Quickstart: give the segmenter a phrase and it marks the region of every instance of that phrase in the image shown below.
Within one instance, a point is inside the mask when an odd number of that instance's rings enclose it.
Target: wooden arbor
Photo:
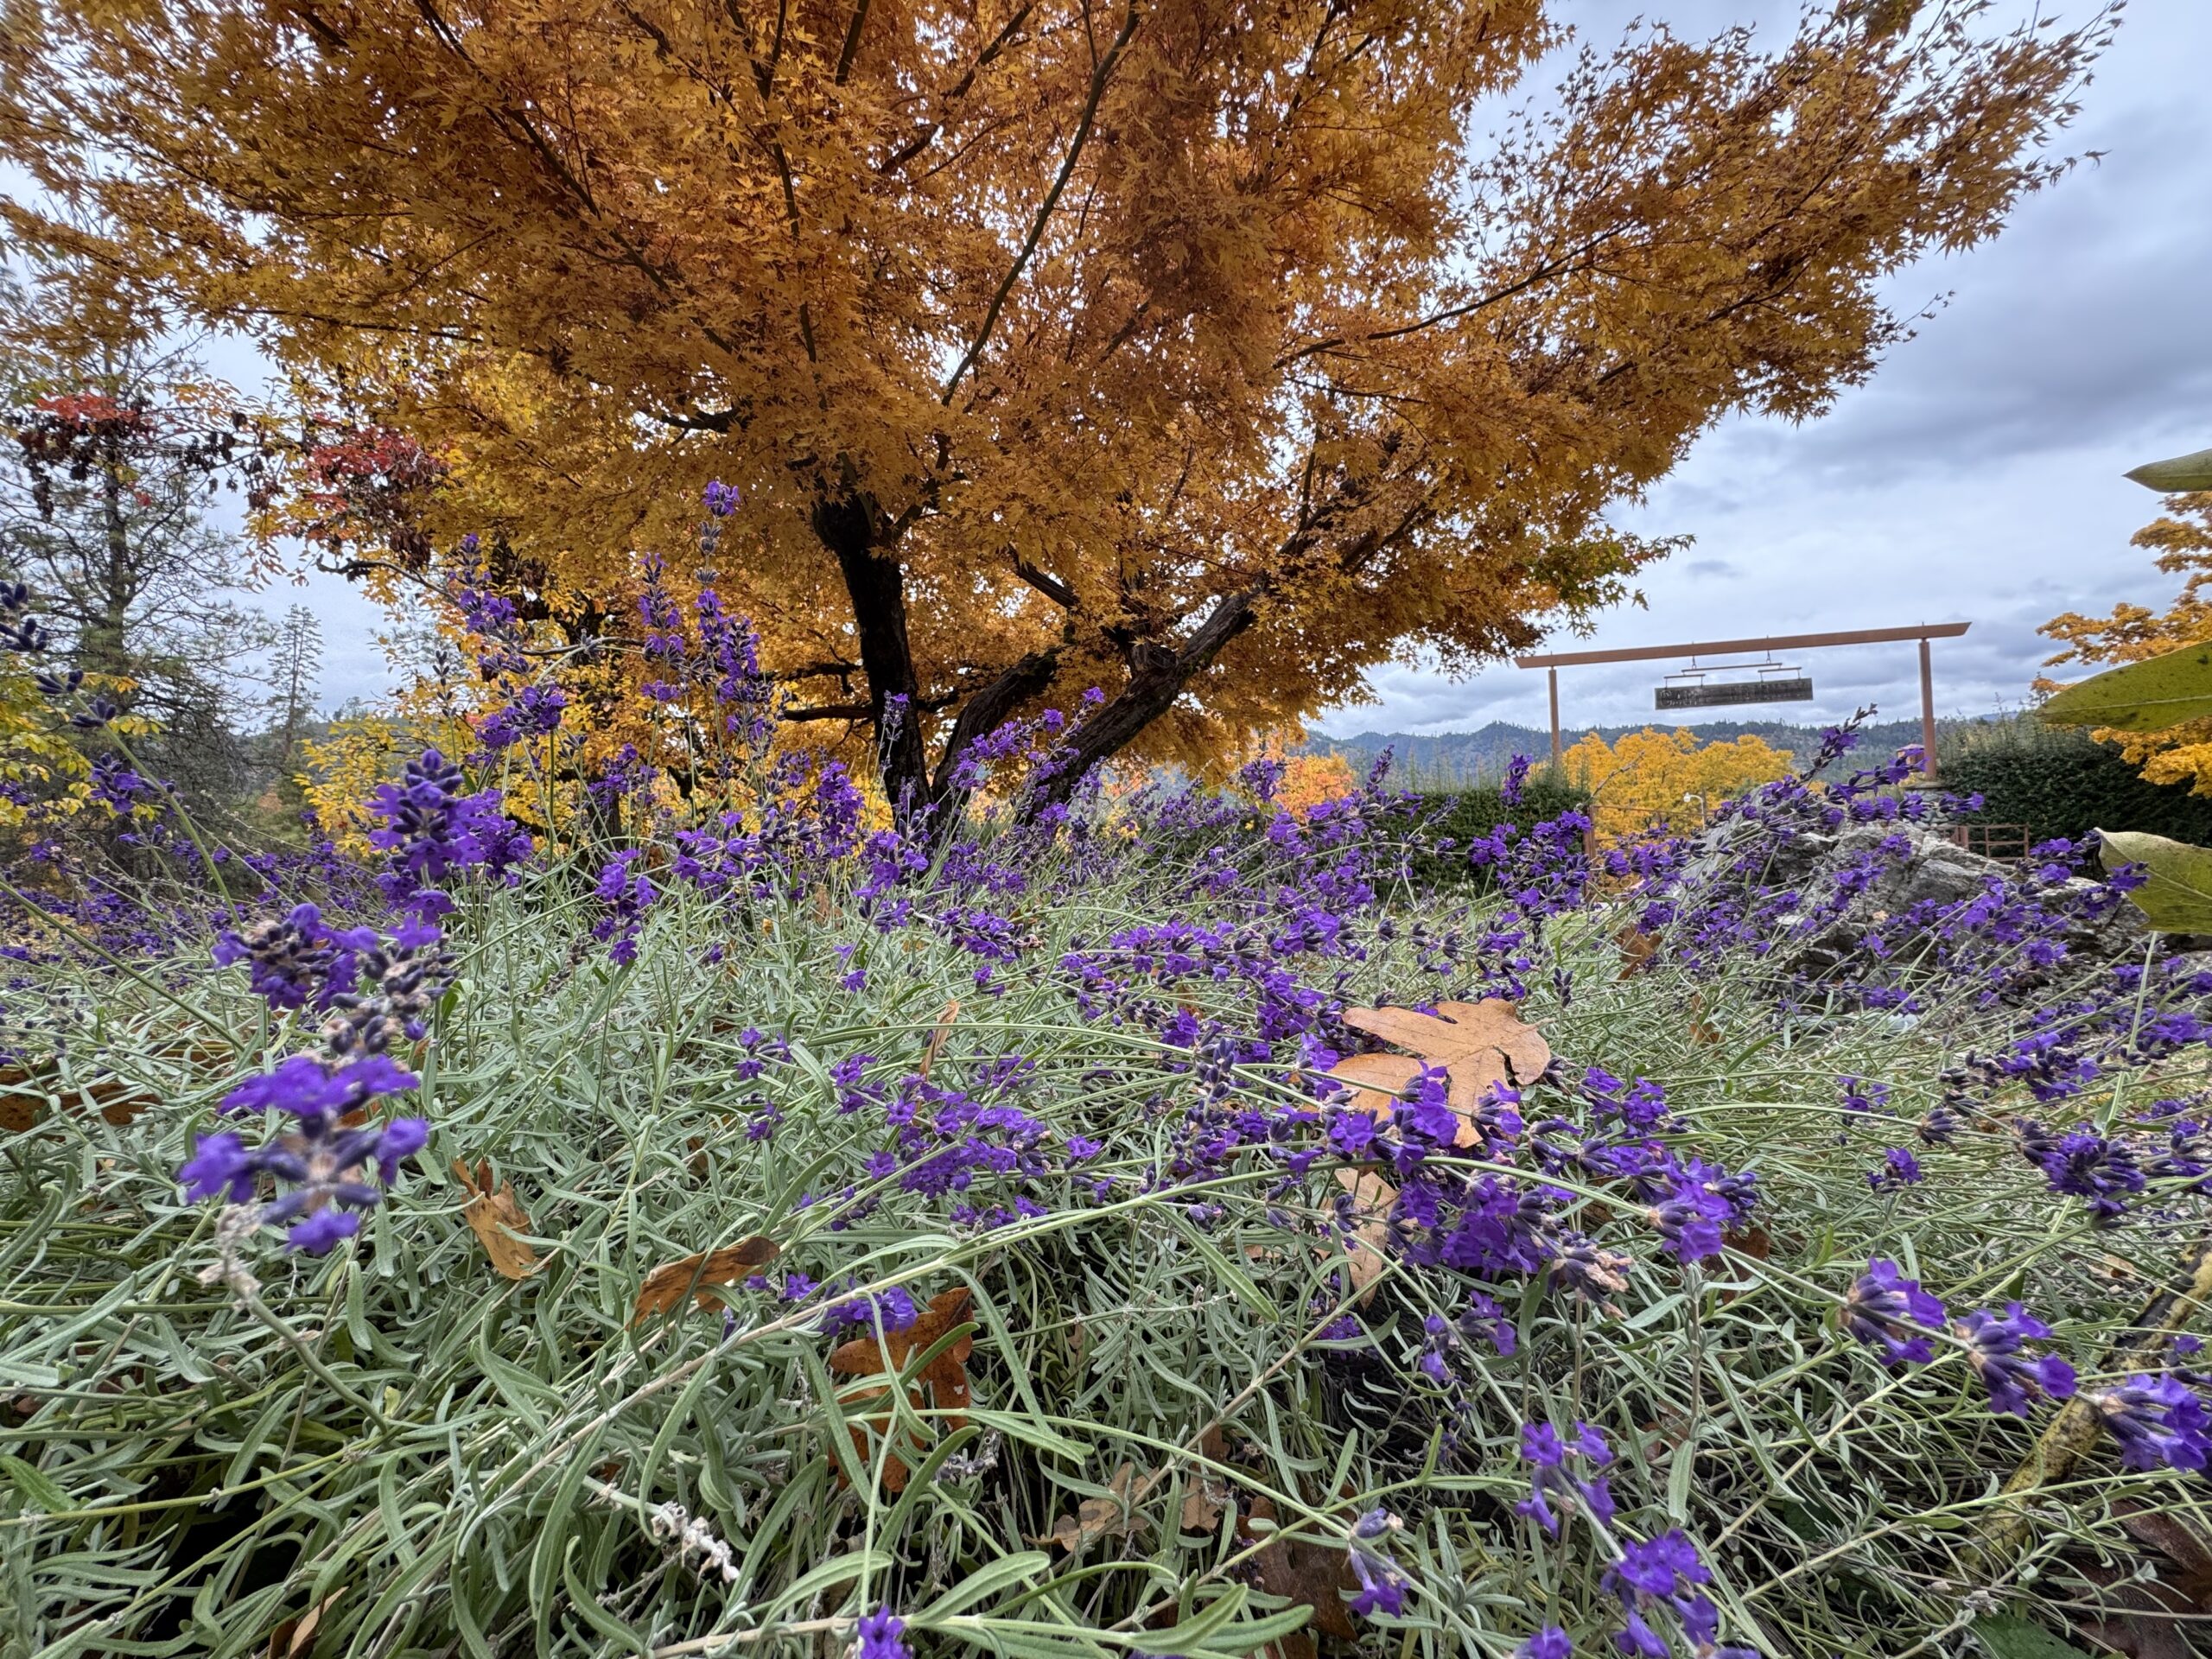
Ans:
[[[1935,779],[1935,724],[1930,640],[1963,636],[1972,624],[1958,622],[1897,628],[1858,630],[1710,641],[1604,651],[1576,652],[1521,656],[1515,659],[1520,669],[1545,668],[1548,679],[1552,761],[1556,765],[1562,755],[1558,671],[1560,667],[1762,652],[1792,651],[1916,640],[1918,645],[1923,735],[1922,772],[1925,780]]]

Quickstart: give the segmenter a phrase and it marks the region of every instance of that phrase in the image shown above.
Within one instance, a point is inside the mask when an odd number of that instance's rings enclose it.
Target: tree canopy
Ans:
[[[955,751],[1023,709],[1106,691],[1071,728],[1059,787],[1123,746],[1186,761],[1358,692],[1368,669],[1415,651],[1465,668],[1617,598],[1655,545],[1606,524],[1731,411],[1811,416],[1904,332],[1878,283],[1924,251],[1970,245],[2066,165],[2044,149],[2111,23],[1995,32],[1970,4],[1855,0],[1770,44],[1741,29],[1699,42],[1654,26],[1573,60],[1554,97],[1509,102],[1562,34],[1540,0],[13,0],[0,57],[0,149],[43,193],[5,208],[13,230],[94,261],[106,287],[257,333],[317,398],[376,433],[357,474],[378,547],[350,556],[390,592],[475,530],[548,626],[620,638],[644,555],[755,619],[792,721],[829,735],[875,734],[893,796],[945,791]],[[711,480],[742,493],[707,570],[680,569]]]

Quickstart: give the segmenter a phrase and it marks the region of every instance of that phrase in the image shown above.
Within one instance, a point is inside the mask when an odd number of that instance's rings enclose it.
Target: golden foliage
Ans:
[[[2117,667],[2212,639],[2212,491],[2169,496],[2166,514],[2134,533],[2130,545],[2156,551],[2156,566],[2162,573],[2185,576],[2180,593],[2163,613],[2129,603],[2116,605],[2109,615],[2097,619],[2069,611],[2043,626],[2039,632],[2068,646],[2046,660],[2050,666],[2071,662]],[[2198,720],[2149,734],[2099,730],[2094,735],[2120,745],[2126,758],[2153,784],[2187,783],[2197,795],[2212,795],[2212,720]],[[2056,681],[2038,679],[2037,690],[2056,690]]]
[[[1316,806],[1354,792],[1359,782],[1350,764],[1341,755],[1304,753],[1299,747],[1305,734],[1295,727],[1268,733],[1259,744],[1255,760],[1279,768],[1272,792],[1272,805],[1288,810],[1301,820]]]
[[[1611,843],[1658,828],[1694,831],[1723,800],[1746,789],[1785,776],[1792,759],[1752,734],[1700,747],[1691,732],[1645,728],[1609,746],[1593,731],[1566,751],[1562,762],[1569,779],[1592,795],[1592,817],[1599,840]]]
[[[365,858],[374,855],[365,837],[371,824],[365,810],[376,786],[398,774],[404,727],[388,716],[371,715],[348,717],[334,721],[325,740],[310,740],[302,746],[306,768],[296,779],[325,835],[350,855]]]
[[[1863,7],[1817,8],[1770,52],[1738,30],[1701,42],[1651,28],[1570,66],[1550,119],[1478,122],[1561,36],[1541,0],[750,0],[707,6],[658,0],[217,0],[168,6],[52,0],[16,8],[0,37],[0,153],[67,212],[0,207],[15,235],[84,254],[103,284],[258,330],[292,372],[359,425],[315,462],[314,534],[398,600],[464,530],[510,553],[531,621],[569,639],[632,632],[636,557],[659,552],[692,584],[701,486],[719,477],[745,494],[708,563],[731,611],[753,616],[810,732],[861,750],[893,695],[912,711],[883,756],[893,785],[942,793],[944,756],[1013,714],[1101,686],[1055,789],[1123,747],[1201,769],[1258,732],[1356,692],[1366,671],[1416,646],[1459,668],[1534,644],[1543,624],[1619,598],[1638,563],[1665,550],[1606,524],[1730,410],[1814,415],[1902,332],[1877,285],[1919,251],[1973,245],[2067,165],[2044,149],[2110,26],[1983,33],[1966,0],[1936,0],[1909,30]],[[595,724],[615,718],[641,674],[634,652],[580,665]]]

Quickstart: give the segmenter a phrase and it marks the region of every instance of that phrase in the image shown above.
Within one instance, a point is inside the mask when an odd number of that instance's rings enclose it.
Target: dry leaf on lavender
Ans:
[[[738,1283],[781,1253],[779,1246],[766,1236],[755,1235],[729,1247],[693,1255],[657,1268],[647,1274],[639,1290],[630,1324],[634,1325],[649,1317],[674,1310],[689,1297],[702,1306],[714,1300],[705,1294],[705,1287]]]
[[[541,1263],[525,1238],[531,1230],[531,1220],[509,1182],[501,1178],[495,1190],[488,1160],[480,1160],[473,1173],[464,1160],[455,1159],[450,1168],[468,1197],[462,1211],[464,1220],[483,1245],[495,1271],[505,1279],[520,1281],[536,1271]]]

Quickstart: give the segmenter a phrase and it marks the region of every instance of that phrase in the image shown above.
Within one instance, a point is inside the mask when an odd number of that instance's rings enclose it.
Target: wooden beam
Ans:
[[[1521,669],[1548,668],[1699,656],[1899,642],[1962,636],[1972,624],[1958,622],[1898,628],[1859,630],[1697,642],[1676,645],[1520,656],[1514,660]]]

